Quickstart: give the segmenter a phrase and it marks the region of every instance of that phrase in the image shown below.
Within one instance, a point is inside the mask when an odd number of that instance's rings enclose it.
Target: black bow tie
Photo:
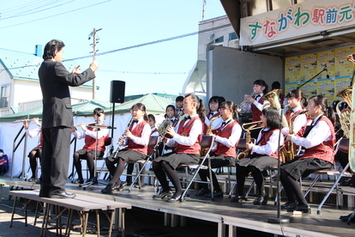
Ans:
[[[226,125],[231,121],[224,121],[223,123],[222,121],[222,126]]]
[[[132,124],[137,123],[138,123],[138,120],[132,120]]]
[[[191,119],[191,117],[189,116],[187,116],[183,119],[186,120]]]

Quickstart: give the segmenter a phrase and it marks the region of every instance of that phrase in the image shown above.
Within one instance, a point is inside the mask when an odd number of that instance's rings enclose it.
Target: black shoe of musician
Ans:
[[[194,195],[197,196],[204,196],[206,194],[211,192],[211,190],[207,188],[202,188]]]
[[[244,200],[245,201],[247,201],[247,198],[244,196],[236,196],[232,198],[231,198],[230,202],[240,202]]]
[[[68,193],[64,190],[60,190],[52,192],[49,195],[50,198],[75,198],[76,196],[76,194],[74,193]]]
[[[176,202],[181,200],[181,198],[182,194],[178,194],[176,193],[165,201],[170,202]]]
[[[295,209],[297,206],[297,202],[295,201],[291,202],[287,201],[285,204],[281,205],[281,209]]]
[[[108,185],[103,189],[102,188],[101,193],[106,194],[112,194],[113,190],[114,191],[113,187],[112,187]]]
[[[299,205],[294,208],[291,208],[287,209],[287,212],[300,211],[303,213],[309,213],[309,214],[311,213],[311,209],[309,205]]]
[[[266,196],[261,196],[257,197],[253,202],[253,205],[266,205],[268,200],[268,197]]]
[[[74,181],[73,180],[73,184],[83,184],[84,183],[83,179],[78,179]]]
[[[169,191],[163,191],[157,194],[153,195],[153,199],[159,199],[170,198],[173,194],[171,190],[167,190]]]

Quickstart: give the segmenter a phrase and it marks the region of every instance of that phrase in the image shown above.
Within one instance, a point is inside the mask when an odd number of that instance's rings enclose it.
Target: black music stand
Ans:
[[[281,131],[282,123],[283,109],[280,109],[280,130],[278,142],[278,162],[279,160],[277,167],[277,196],[278,194],[277,203],[277,217],[269,217],[268,219],[268,223],[283,224],[289,223],[291,219],[287,218],[281,218],[281,214],[280,216],[281,210],[281,206],[280,201],[281,197],[280,184],[280,163],[281,152],[280,139],[282,135]]]
[[[98,133],[99,129],[115,129],[115,127],[105,125],[101,125],[95,124],[96,125],[87,126],[93,128],[97,128],[96,133],[97,134],[95,142],[96,142],[95,144],[94,161],[94,176],[92,180],[86,183],[79,185],[79,187],[82,187],[84,191],[85,190],[90,186],[92,185],[96,185],[98,184],[97,171],[96,172],[97,166],[97,157],[98,139]]]

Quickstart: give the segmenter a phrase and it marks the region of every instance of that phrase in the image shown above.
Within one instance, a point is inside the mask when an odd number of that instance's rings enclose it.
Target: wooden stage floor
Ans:
[[[164,213],[166,223],[161,223],[161,225],[175,225],[184,224],[188,225],[189,218],[201,220],[216,223],[218,236],[234,236],[236,229],[241,228],[282,236],[320,236],[324,237],[329,236],[355,236],[355,223],[349,225],[338,219],[342,215],[349,215],[353,210],[349,208],[338,209],[333,205],[324,205],[320,214],[316,214],[317,204],[311,202],[312,214],[294,215],[285,211],[281,211],[281,218],[290,218],[290,223],[286,224],[274,224],[268,223],[268,218],[272,218],[277,217],[277,208],[270,200],[268,205],[256,206],[252,204],[254,197],[250,196],[249,200],[241,203],[233,203],[229,201],[228,194],[221,198],[216,198],[214,202],[207,198],[194,196],[196,190],[191,189],[190,195],[185,202],[169,203],[162,200],[156,200],[152,199],[155,189],[153,186],[147,185],[140,190],[135,188],[129,193],[127,186],[123,191],[115,192],[111,195],[100,194],[100,190],[106,185],[101,184],[92,186],[85,190],[71,183],[67,183],[66,187],[69,192],[73,192],[85,194],[89,197],[93,197],[117,201],[131,204],[134,207]],[[0,178],[0,183],[10,186],[39,189],[39,185],[31,183],[18,179]],[[125,212],[129,214],[130,210]]]

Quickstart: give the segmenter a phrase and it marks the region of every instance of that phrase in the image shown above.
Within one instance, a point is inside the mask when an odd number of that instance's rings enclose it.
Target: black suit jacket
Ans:
[[[43,61],[39,69],[39,77],[43,98],[42,128],[49,128],[62,126],[67,127],[73,127],[73,118],[69,87],[70,86],[77,86],[81,85],[95,77],[94,71],[89,68],[77,76],[67,71],[63,64],[50,59],[48,59]]]

